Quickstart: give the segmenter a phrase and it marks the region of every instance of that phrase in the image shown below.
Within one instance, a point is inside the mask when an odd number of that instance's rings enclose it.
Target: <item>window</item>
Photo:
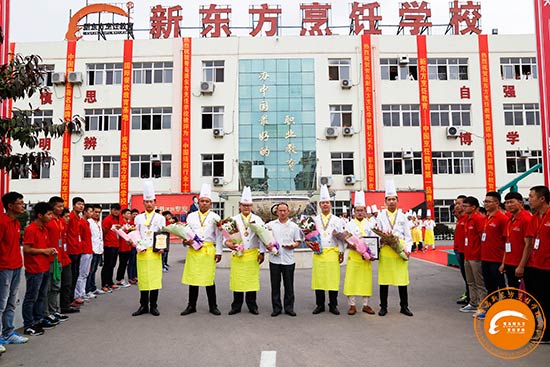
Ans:
[[[41,75],[40,79],[40,83],[41,87],[49,87],[53,86],[52,76],[54,71],[55,66],[53,65],[42,65],[40,66],[44,73]]]
[[[348,216],[350,215],[350,211],[352,207],[351,205],[351,201],[334,201],[333,204],[332,210],[334,215],[339,216],[341,216],[344,211],[348,212]]]
[[[523,79],[521,80],[538,79],[537,65],[537,61],[535,57],[528,57],[524,58],[500,58],[501,70],[501,76],[503,80],[515,80]]]
[[[84,168],[84,178],[115,178],[119,177],[120,156],[83,156]]]
[[[510,125],[508,126],[516,125],[514,126],[523,125],[540,125],[540,117],[539,106],[538,102],[533,104],[503,104],[505,125]]]
[[[430,108],[431,126],[471,126],[471,105],[467,104],[432,104]]]
[[[353,152],[343,152],[341,153],[331,153],[332,171],[332,175],[354,175]]]
[[[381,69],[381,79],[394,81],[395,80],[418,80],[418,75],[417,58],[410,58],[408,63],[402,63],[400,64],[398,59],[380,59]]]
[[[219,83],[224,82],[224,60],[220,61],[203,61],[203,81],[206,81]]]
[[[85,109],[85,131],[105,131],[120,130],[121,126],[121,109]]]
[[[130,155],[130,176],[133,178],[150,178],[171,177],[171,155]]]
[[[212,202],[210,210],[220,216],[220,218],[224,218],[225,217],[224,212],[224,202]]]
[[[330,116],[331,126],[336,127],[352,127],[352,105],[329,105],[330,112]]]
[[[430,59],[428,61],[428,75],[430,80],[468,80],[468,58]]]
[[[521,173],[525,172],[534,166],[542,162],[542,151],[538,150],[527,151],[519,151],[506,151],[507,173],[513,174],[517,173]],[[542,169],[540,169],[535,172],[542,173]]]
[[[328,69],[329,73],[329,80],[341,80],[350,79],[350,67],[351,63],[350,59],[329,59],[328,61],[329,65]]]
[[[206,129],[223,128],[224,107],[220,106],[214,106],[210,107],[201,107],[202,112],[201,117],[202,115],[202,129]]]
[[[417,104],[415,105],[382,105],[382,112],[383,122],[384,126],[390,127],[411,126],[420,126],[420,120],[419,105]]]
[[[107,63],[105,64],[87,64],[87,69],[88,85],[118,85],[122,83],[122,73],[123,63]]]
[[[132,108],[132,130],[153,130],[170,129],[171,127],[172,109],[171,107],[158,107],[154,108]]]
[[[172,83],[173,77],[173,62],[145,62],[143,63],[133,63],[133,83],[138,84],[147,84],[168,83]]]
[[[384,158],[385,174],[392,175],[415,174],[413,175],[422,174],[422,157],[421,152],[414,152],[384,152]]]
[[[436,223],[452,223],[456,222],[455,217],[450,210],[450,206],[456,201],[453,199],[443,199],[441,200],[434,200],[434,219]]]
[[[11,171],[11,179],[17,180],[18,179],[46,179],[50,178],[50,165],[51,164],[47,163],[42,166],[37,164],[27,165]]]
[[[202,177],[224,177],[224,154],[201,154],[202,170]]]
[[[432,156],[433,174],[473,174],[474,170],[473,166],[474,160],[474,151],[447,151],[445,152],[432,152]]]

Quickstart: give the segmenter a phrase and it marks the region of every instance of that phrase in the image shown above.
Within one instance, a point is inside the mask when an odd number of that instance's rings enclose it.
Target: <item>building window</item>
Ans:
[[[119,177],[120,156],[83,156],[84,168],[84,178],[115,178]]]
[[[171,155],[130,155],[130,174],[132,178],[151,178],[171,177]]]
[[[87,69],[88,85],[120,85],[122,82],[122,73],[123,63],[107,63],[103,64],[86,64]]]
[[[329,73],[329,80],[343,80],[350,79],[350,71],[351,59],[329,59],[328,61],[329,65],[328,69]]]
[[[501,76],[503,80],[523,80],[536,79],[538,78],[537,65],[537,61],[535,57],[528,57],[524,58],[500,58],[501,70]]]
[[[334,215],[339,216],[341,216],[344,211],[348,214],[348,217],[350,217],[351,205],[351,201],[334,201],[333,204],[332,210]]]
[[[149,84],[168,83],[172,83],[173,77],[173,62],[145,62],[143,63],[133,63],[133,83],[138,84]]]
[[[530,169],[534,166],[540,163],[542,164],[542,151],[538,150],[533,150],[519,151],[516,150],[512,151],[506,151],[507,173],[512,174],[521,173],[525,172]],[[542,169],[540,169],[535,172],[542,173]]]
[[[410,175],[417,175],[422,174],[422,157],[421,152],[405,152],[384,152],[384,158],[385,174],[392,175],[401,175],[405,174]]]
[[[103,131],[120,130],[121,126],[121,109],[85,109],[85,131]]]
[[[428,61],[428,75],[430,80],[468,80],[468,59],[466,58],[433,59],[431,57]]]
[[[471,105],[467,104],[434,104],[430,106],[430,110],[431,126],[471,126]]]
[[[220,218],[224,218],[225,217],[224,212],[225,208],[224,207],[225,202],[212,202],[212,204],[210,210],[220,216]]]
[[[170,129],[171,127],[172,109],[171,107],[158,107],[154,108],[132,108],[132,130],[153,130]]]
[[[394,81],[395,80],[418,80],[418,75],[417,58],[410,58],[408,63],[399,63],[399,59],[380,59],[381,69],[381,79]]]
[[[338,153],[331,153],[332,175],[354,175],[354,169],[353,152],[340,152]]]
[[[539,106],[538,102],[533,104],[503,104],[505,125],[513,126],[522,125],[540,125],[540,115]]]
[[[384,126],[390,127],[411,126],[420,126],[420,119],[419,104],[414,105],[382,105],[382,112],[383,122]]]
[[[41,65],[40,68],[42,69],[43,73],[40,77],[40,86],[43,87],[49,87],[53,86],[52,75],[53,75],[55,66],[53,65]]]
[[[352,127],[352,105],[329,105],[330,112],[330,116],[331,126],[336,127]]]
[[[202,66],[203,64],[203,81],[213,82],[218,83],[224,82],[224,60],[220,61],[203,61]]]
[[[202,177],[224,177],[224,154],[201,154],[202,170]]]
[[[474,174],[474,151],[446,151],[444,152],[432,152],[432,156],[433,174]]]
[[[436,223],[455,223],[456,221],[455,217],[450,210],[450,206],[456,201],[452,199],[442,199],[440,200],[434,200],[434,219]]]
[[[212,106],[210,107],[202,107],[201,109],[202,125],[202,129],[212,129],[216,128],[221,129],[224,125],[223,120],[224,122],[224,107],[220,106]]]
[[[17,180],[18,179],[46,179],[50,178],[50,164],[48,163],[43,166],[38,164],[26,165],[17,169],[13,169],[11,172],[11,179]]]

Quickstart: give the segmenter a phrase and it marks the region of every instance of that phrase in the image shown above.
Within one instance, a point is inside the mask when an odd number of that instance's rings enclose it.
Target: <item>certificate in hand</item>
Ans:
[[[366,237],[362,237],[365,243],[369,248],[371,252],[372,256],[372,260],[378,260],[379,258],[380,244],[380,238],[375,236],[364,236]]]
[[[163,250],[166,252],[169,250],[169,244],[170,234],[167,232],[155,232],[153,236],[153,251],[156,252]]]

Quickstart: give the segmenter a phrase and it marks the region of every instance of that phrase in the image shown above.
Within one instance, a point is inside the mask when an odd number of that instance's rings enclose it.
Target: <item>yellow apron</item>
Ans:
[[[319,255],[313,253],[312,276],[312,290],[327,290],[338,291],[340,283],[340,275],[339,252],[338,247],[330,247],[326,248],[323,248],[323,253]]]
[[[422,231],[418,227],[414,227],[411,231],[412,242],[415,243],[422,242]]]
[[[162,288],[162,261],[161,254],[153,252],[153,248],[149,248],[144,252],[137,252],[138,289],[141,291],[157,290]]]
[[[432,230],[425,230],[425,239],[424,244],[427,245],[434,245],[435,243],[434,231]]]
[[[236,292],[251,292],[260,290],[260,266],[258,262],[258,248],[252,248],[254,249],[245,250],[243,256],[232,255],[231,259],[230,278],[230,290]]]
[[[372,296],[372,266],[371,261],[365,261],[357,251],[350,250],[348,254],[343,293],[347,296]]]
[[[408,261],[403,260],[395,251],[388,246],[381,246],[380,253],[378,271],[378,283],[381,285],[404,286],[409,284]]]
[[[215,257],[215,248],[213,242],[204,242],[203,246],[198,250],[193,249],[190,245],[186,257],[182,279],[182,283],[197,286],[210,286],[214,284],[216,266]]]

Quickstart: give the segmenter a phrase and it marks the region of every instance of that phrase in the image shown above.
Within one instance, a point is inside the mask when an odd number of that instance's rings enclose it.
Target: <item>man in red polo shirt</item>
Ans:
[[[120,244],[118,236],[115,231],[112,230],[113,225],[120,226],[121,222],[120,214],[121,208],[120,204],[116,203],[111,205],[110,214],[102,222],[104,245],[104,262],[101,275],[103,291],[108,292],[112,289],[116,289],[120,288],[113,283],[113,273],[116,265],[118,252]]]
[[[454,236],[454,250],[457,261],[459,264],[460,270],[465,286],[465,293],[457,299],[457,304],[467,305],[469,302],[469,296],[468,285],[466,279],[464,259],[464,245],[466,229],[465,228],[467,217],[462,206],[463,200],[467,197],[464,195],[459,195],[455,201],[451,209],[452,213],[457,219]]]
[[[505,251],[499,271],[507,276],[508,287],[519,288],[519,279],[515,273],[520,263],[525,246],[525,236],[527,228],[533,216],[528,211],[524,209],[524,204],[522,195],[517,192],[509,192],[505,197],[505,206],[507,211],[511,216],[507,222],[505,234],[506,234]],[[521,271],[523,275],[523,267]]]
[[[93,251],[92,248],[92,235],[90,226],[87,220],[92,217],[93,211],[93,205],[87,203],[84,208],[83,215],[80,220],[81,252],[82,252],[81,257],[78,277],[75,289],[75,299],[89,300],[96,297],[95,295],[88,296],[86,292],[86,284],[91,265]]]
[[[73,207],[67,227],[67,249],[71,262],[71,272],[72,276],[71,291],[71,298],[75,301],[70,305],[76,307],[85,302],[82,299],[73,297],[80,270],[80,261],[82,252],[81,235],[81,215],[84,209],[84,199],[80,197],[75,197],[72,201]]]

